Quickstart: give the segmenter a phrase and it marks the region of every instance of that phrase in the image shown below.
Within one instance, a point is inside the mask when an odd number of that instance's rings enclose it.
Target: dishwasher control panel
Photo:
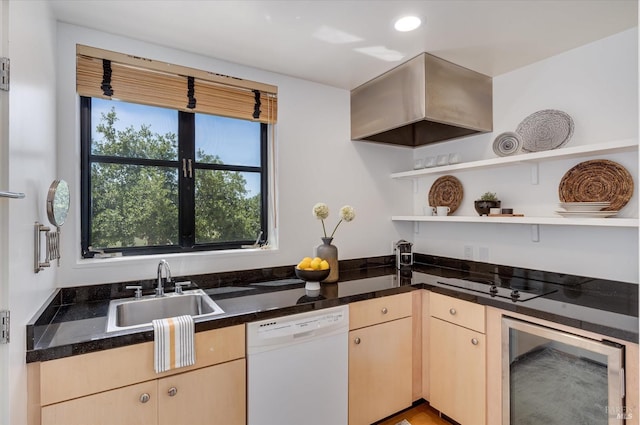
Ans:
[[[247,324],[247,343],[248,349],[268,346],[290,342],[306,338],[323,336],[348,331],[348,306],[341,306],[293,315],[285,316]]]

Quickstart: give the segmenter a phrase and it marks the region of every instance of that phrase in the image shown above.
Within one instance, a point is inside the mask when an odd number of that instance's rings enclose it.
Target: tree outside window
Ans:
[[[90,257],[97,251],[119,251],[124,255],[209,249],[238,248],[243,244],[253,243],[261,230],[266,237],[266,124],[238,119],[176,111],[169,109],[87,97],[82,97],[81,121],[83,150],[82,195],[82,212],[83,256]]]

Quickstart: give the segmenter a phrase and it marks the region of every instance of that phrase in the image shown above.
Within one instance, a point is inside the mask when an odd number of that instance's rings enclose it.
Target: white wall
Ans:
[[[353,222],[341,225],[334,240],[341,259],[391,254],[391,242],[400,238],[398,231],[390,222],[393,206],[400,202],[411,202],[411,188],[397,188],[388,176],[392,171],[412,162],[412,151],[405,148],[350,142],[349,92],[339,89],[221,61],[66,24],[58,24],[58,136],[60,176],[71,184],[71,211],[63,230],[62,260],[57,279],[60,287],[154,277],[159,257],[84,260],[80,259],[79,178],[80,152],[78,110],[75,89],[75,47],[77,43],[277,85],[279,91],[276,151],[277,201],[277,249],[254,252],[243,251],[164,255],[169,262],[174,275],[181,275],[295,264],[302,257],[313,254],[313,247],[321,243],[322,227],[311,213],[314,203],[326,202],[332,212],[326,223],[332,227],[337,223],[339,207],[351,204],[358,214]]]
[[[26,424],[26,398],[25,333],[26,323],[55,288],[56,268],[46,270],[38,274],[34,274],[34,221],[47,223],[45,202],[49,185],[56,177],[55,41],[56,37],[55,22],[46,1],[9,1],[8,53],[11,63],[11,81],[9,95],[9,121],[8,158],[3,158],[0,166],[8,168],[8,186],[11,190],[25,192],[25,199],[11,201],[8,205],[8,222],[2,222],[0,232],[8,241],[8,266],[9,304],[11,312],[11,341],[9,345],[9,367],[8,382],[0,382],[3,391],[8,391],[8,415],[10,424]]]
[[[418,158],[449,152],[461,152],[464,161],[496,157],[492,149],[493,140],[500,133],[515,130],[520,121],[532,113],[544,109],[559,109],[571,115],[575,124],[574,134],[566,147],[638,138],[638,31],[634,28],[506,74],[494,78],[494,132],[416,149],[413,157]],[[421,223],[418,234],[413,233],[413,224],[403,223],[398,225],[415,242],[415,251],[455,258],[464,258],[464,245],[474,247],[474,260],[638,283],[638,229],[567,226],[540,226],[540,242],[531,242],[531,225],[444,223]],[[564,174],[576,164],[589,159],[610,159],[624,166],[634,178],[635,188],[633,197],[618,215],[624,217],[638,217],[638,153],[627,153],[542,162],[539,167],[539,185],[531,185],[531,165],[519,164],[487,170],[452,173],[462,182],[464,193],[462,204],[456,215],[476,215],[472,202],[486,191],[498,192],[503,207],[531,216],[553,216],[558,206],[558,185]],[[413,205],[405,205],[393,210],[398,215],[421,212],[436,175],[419,179],[418,192],[413,198]],[[409,186],[410,182],[398,181],[397,186]],[[487,248],[488,256],[481,255],[480,248]]]

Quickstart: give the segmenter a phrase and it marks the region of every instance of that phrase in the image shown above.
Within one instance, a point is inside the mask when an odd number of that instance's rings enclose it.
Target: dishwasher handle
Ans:
[[[307,330],[305,331],[293,334],[293,336],[294,340],[300,338],[310,337],[315,335],[317,331],[313,330]]]

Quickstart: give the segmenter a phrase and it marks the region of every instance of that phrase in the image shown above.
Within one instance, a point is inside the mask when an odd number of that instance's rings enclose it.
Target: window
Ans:
[[[245,111],[231,112],[225,108],[239,110],[233,98],[234,89],[208,81],[200,82],[182,76],[184,84],[181,98],[176,101],[149,100],[149,95],[163,85],[155,81],[152,90],[146,92],[138,87],[147,84],[147,77],[154,81],[156,71],[133,76],[140,80],[128,89],[116,81],[115,68],[107,74],[105,61],[78,56],[78,91],[81,96],[82,190],[82,257],[92,257],[97,252],[120,252],[124,255],[131,255],[236,248],[253,243],[260,234],[263,241],[267,239],[268,184],[267,159],[269,128],[275,122],[273,116],[258,119],[263,92],[240,90],[245,99],[251,99],[249,120]],[[195,106],[200,102],[202,111],[184,106],[192,100]],[[269,109],[276,109],[272,96],[267,98]],[[113,84],[113,91],[106,96],[104,89]],[[87,61],[94,75],[87,78]],[[121,81],[131,76],[119,74]],[[246,109],[246,101],[237,104]],[[94,90],[98,79],[100,91]],[[217,91],[222,86],[223,96]]]

